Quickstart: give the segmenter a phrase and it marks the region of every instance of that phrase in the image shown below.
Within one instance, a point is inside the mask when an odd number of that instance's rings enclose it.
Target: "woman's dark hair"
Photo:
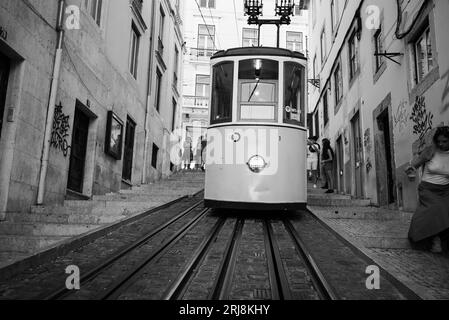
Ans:
[[[328,159],[328,151],[329,149],[331,153],[333,158],[334,158],[334,152],[332,148],[331,149],[331,144],[329,139],[323,139],[323,159],[326,160]]]
[[[449,127],[447,126],[443,126],[445,127],[438,127],[434,136],[433,141],[436,146],[438,143],[438,138],[441,136],[443,136],[449,139]]]

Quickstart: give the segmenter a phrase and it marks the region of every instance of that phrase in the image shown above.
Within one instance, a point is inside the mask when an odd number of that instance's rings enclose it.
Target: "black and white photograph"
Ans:
[[[289,319],[285,312],[297,312],[306,301],[354,301],[449,301],[449,1],[445,0],[0,0],[0,301],[74,300],[79,301],[144,301],[166,319]]]

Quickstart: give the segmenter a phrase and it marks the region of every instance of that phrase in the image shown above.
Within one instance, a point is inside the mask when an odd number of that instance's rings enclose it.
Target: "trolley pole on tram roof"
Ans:
[[[258,17],[262,16],[263,0],[245,0],[245,15],[249,15],[248,21],[248,25],[258,25],[258,43],[260,47],[260,31],[262,25],[276,25],[277,29],[277,48],[281,47],[280,46],[280,27],[283,25],[289,25],[291,22],[291,17],[293,14],[295,5],[292,0],[276,0],[275,9],[276,15],[281,17],[278,19],[261,19]]]

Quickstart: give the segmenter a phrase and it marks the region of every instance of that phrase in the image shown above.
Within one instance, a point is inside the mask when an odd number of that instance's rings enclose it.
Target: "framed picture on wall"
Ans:
[[[121,160],[122,152],[122,145],[124,125],[123,121],[114,113],[114,112],[110,111],[108,112],[107,125],[106,139],[105,146],[105,152],[112,157],[117,160]]]

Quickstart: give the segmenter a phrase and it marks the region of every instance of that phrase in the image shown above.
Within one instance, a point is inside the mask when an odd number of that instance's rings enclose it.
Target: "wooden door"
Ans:
[[[132,181],[133,158],[134,147],[135,133],[136,124],[128,117],[127,119],[125,139],[125,145],[124,152],[123,165],[122,176],[123,180],[130,182]]]
[[[8,58],[7,57],[0,53],[0,137],[2,136],[1,135],[3,124],[5,105],[6,96],[8,83],[9,74],[10,66],[10,62]]]
[[[75,110],[72,139],[70,162],[68,185],[68,189],[79,193],[83,192],[84,175],[87,147],[89,124],[89,117],[82,112],[77,108]]]
[[[355,177],[355,196],[358,198],[364,198],[363,185],[363,144],[361,134],[361,130],[359,113],[357,113],[352,120],[353,145],[354,155],[353,153],[354,158],[353,162]]]

